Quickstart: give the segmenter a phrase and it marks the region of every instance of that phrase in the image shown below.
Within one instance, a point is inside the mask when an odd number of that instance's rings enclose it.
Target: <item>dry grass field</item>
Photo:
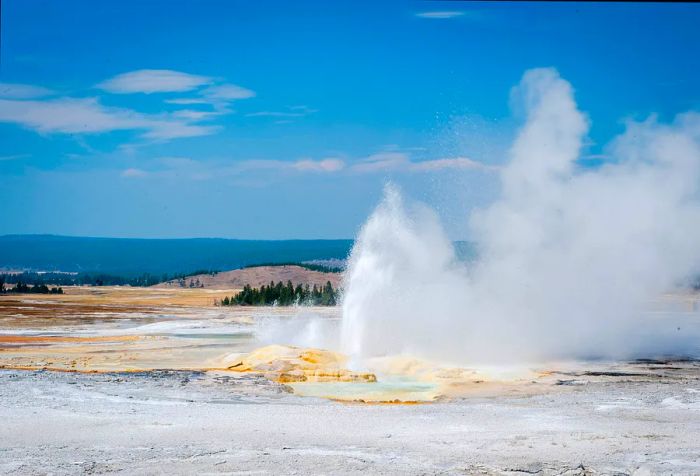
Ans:
[[[215,273],[216,274],[201,274],[188,277],[181,281],[186,287],[195,282],[207,289],[224,290],[234,288],[241,288],[247,284],[253,287],[259,287],[263,285],[267,285],[272,281],[285,283],[290,280],[294,285],[299,284],[313,286],[324,286],[329,280],[335,289],[341,285],[342,273],[331,273],[312,270],[299,266],[291,265],[283,265],[281,266],[259,266]],[[154,287],[168,289],[181,288],[181,282],[177,280],[172,280],[154,286]]]

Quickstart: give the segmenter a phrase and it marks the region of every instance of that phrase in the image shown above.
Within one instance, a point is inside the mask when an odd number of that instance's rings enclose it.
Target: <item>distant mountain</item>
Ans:
[[[281,240],[277,241],[206,238],[186,239],[135,239],[76,237],[49,235],[0,235],[0,268],[51,271],[98,272],[124,275],[188,273],[197,270],[229,270],[260,263],[288,263],[315,260],[347,259],[354,240]]]

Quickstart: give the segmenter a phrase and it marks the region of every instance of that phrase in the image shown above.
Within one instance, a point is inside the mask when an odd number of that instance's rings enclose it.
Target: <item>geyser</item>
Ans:
[[[500,199],[469,216],[471,236],[478,248],[478,259],[468,265],[459,261],[435,213],[422,204],[405,203],[396,187],[388,186],[381,204],[360,231],[345,277],[341,350],[356,358],[406,353],[422,357],[462,363],[522,362],[556,358],[608,357],[615,358],[698,350],[700,343],[688,330],[642,312],[650,299],[672,288],[699,268],[700,258],[700,116],[694,112],[680,115],[668,126],[654,120],[628,124],[625,132],[606,147],[610,158],[600,167],[582,167],[577,164],[589,123],[576,106],[571,86],[551,68],[527,71],[512,94],[524,107],[527,118],[511,148],[508,163],[500,170],[501,186]]]

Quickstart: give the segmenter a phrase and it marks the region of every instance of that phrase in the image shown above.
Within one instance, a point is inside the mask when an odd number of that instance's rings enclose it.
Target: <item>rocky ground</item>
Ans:
[[[527,396],[472,397],[419,405],[362,405],[295,396],[284,386],[258,377],[209,372],[173,371],[91,374],[63,372],[0,370],[0,471],[4,474],[71,474],[90,473],[163,474],[529,474],[700,474],[700,366],[695,362],[665,363],[658,372],[639,377],[622,372],[610,375],[580,372],[557,379],[548,392]]]

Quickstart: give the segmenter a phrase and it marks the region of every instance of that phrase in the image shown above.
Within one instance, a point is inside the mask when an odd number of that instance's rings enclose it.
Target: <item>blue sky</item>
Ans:
[[[443,217],[453,238],[464,238],[468,208],[483,205],[497,193],[496,172],[519,121],[509,108],[509,92],[527,69],[551,65],[574,86],[579,106],[589,115],[592,125],[586,153],[592,161],[601,160],[605,143],[623,130],[625,118],[643,119],[653,113],[665,122],[678,112],[700,109],[699,74],[700,6],[692,4],[590,4],[439,2],[68,1],[3,0],[0,83],[0,200],[3,204],[0,233],[45,233],[121,237],[351,238],[376,203],[386,180],[397,182],[410,196],[430,203]]]

